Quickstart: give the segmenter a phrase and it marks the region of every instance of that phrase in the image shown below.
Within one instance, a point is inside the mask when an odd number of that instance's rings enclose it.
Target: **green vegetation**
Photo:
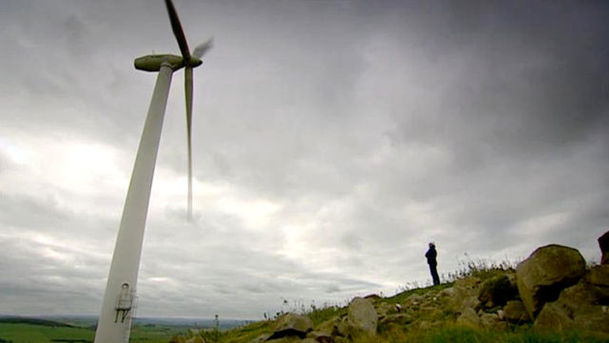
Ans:
[[[6,322],[3,319],[0,323],[0,343],[55,343],[59,342],[78,343],[93,342],[95,331],[91,328],[79,327],[58,323],[55,326],[35,321],[27,323],[14,321]],[[130,343],[167,343],[175,335],[183,331],[183,327],[174,327],[154,325],[135,325],[132,330]]]
[[[360,337],[353,340],[347,339],[344,335],[336,339],[336,343],[401,343],[406,342],[439,343],[447,342],[466,343],[565,343],[588,342],[592,343],[609,342],[609,336],[598,332],[574,331],[550,332],[536,330],[531,323],[521,325],[502,322],[503,326],[495,330],[486,328],[457,325],[459,312],[451,304],[458,295],[456,289],[478,284],[481,296],[491,289],[499,290],[499,294],[510,293],[510,285],[506,274],[513,273],[515,263],[504,262],[499,264],[471,260],[461,263],[461,269],[445,277],[443,284],[428,287],[408,286],[393,296],[372,298],[377,310],[395,313],[400,312],[400,317],[391,322],[380,323],[375,337]],[[136,324],[132,330],[130,343],[182,343],[188,340],[192,342],[202,342],[201,337],[208,343],[242,343],[261,342],[275,330],[275,320],[267,319],[228,330],[220,330],[217,318],[214,327],[202,330],[179,326],[147,324]],[[84,324],[65,323],[44,320],[0,319],[0,343],[11,343],[92,342],[94,335],[94,329]],[[328,324],[340,322],[347,313],[347,306],[326,306],[319,308],[312,305],[308,309],[300,302],[295,302],[291,311],[307,315],[316,329]],[[488,301],[493,304],[504,303],[506,299],[489,296]],[[281,341],[296,343],[300,341],[295,338]],[[489,305],[484,311],[492,312]],[[284,305],[289,305],[286,299]]]
[[[577,343],[584,342],[595,343],[608,342],[607,338],[602,338],[592,334],[577,332],[564,332],[560,333],[552,332],[540,332],[531,328],[515,329],[512,331],[501,332],[489,330],[479,330],[468,328],[453,326],[448,326],[427,330],[418,330],[413,332],[395,331],[386,334],[382,334],[377,337],[355,342],[359,343],[369,342],[374,343],[396,343],[401,342],[434,343],[443,343],[447,342],[456,343],[563,343]]]

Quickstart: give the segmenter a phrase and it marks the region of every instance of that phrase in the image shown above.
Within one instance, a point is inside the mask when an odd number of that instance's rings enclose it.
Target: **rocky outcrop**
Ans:
[[[278,318],[273,331],[254,339],[250,343],[262,343],[270,339],[272,343],[345,343],[377,340],[369,336],[397,333],[421,330],[430,330],[447,325],[454,325],[476,329],[499,331],[511,330],[517,325],[529,325],[532,321],[536,329],[557,331],[574,329],[609,337],[609,265],[598,265],[586,269],[584,259],[576,249],[557,245],[550,245],[535,250],[528,259],[519,264],[516,270],[484,270],[475,277],[471,276],[459,279],[450,287],[446,285],[424,289],[417,289],[387,299],[377,295],[353,299],[347,308],[335,309],[336,316],[313,327],[311,319],[303,315],[289,314]],[[181,336],[175,343],[187,343]]]
[[[581,254],[575,249],[559,245],[549,245],[536,249],[531,256],[519,264],[516,269],[516,276],[519,294],[531,318],[535,318],[545,303],[553,301],[557,299],[561,290],[577,282],[585,274],[585,261]]]

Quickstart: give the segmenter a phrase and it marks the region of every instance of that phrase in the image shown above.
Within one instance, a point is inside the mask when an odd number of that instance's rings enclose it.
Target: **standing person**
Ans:
[[[437,267],[437,262],[436,258],[437,256],[437,252],[435,248],[435,244],[432,242],[429,243],[429,248],[425,255],[427,259],[432,277],[434,286],[435,285],[439,285],[441,283],[440,282],[436,267]]]

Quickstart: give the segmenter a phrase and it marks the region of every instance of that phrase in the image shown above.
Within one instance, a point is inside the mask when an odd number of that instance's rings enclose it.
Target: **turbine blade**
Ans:
[[[192,109],[193,87],[193,68],[187,66],[185,69],[185,86],[186,108],[187,141],[188,155],[188,203],[187,218],[190,222],[192,219],[192,149],[192,144],[191,146],[192,138],[191,134],[192,132]]]
[[[185,62],[191,58],[187,42],[180,22],[178,17],[177,12],[171,0],[165,0],[166,5],[170,19],[172,29],[176,38],[181,52]]]
[[[199,45],[193,50],[193,54],[192,55],[196,58],[200,59],[209,49],[213,47],[213,38],[211,38],[206,42],[204,43]]]

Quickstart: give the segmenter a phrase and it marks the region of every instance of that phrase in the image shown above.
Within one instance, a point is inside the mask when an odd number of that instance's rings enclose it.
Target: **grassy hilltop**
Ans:
[[[448,342],[570,343],[583,342],[609,342],[609,265],[586,266],[583,258],[575,249],[554,245],[539,248],[516,268],[510,264],[490,265],[478,262],[465,264],[461,270],[449,276],[449,281],[437,286],[411,288],[389,297],[374,295],[355,299],[347,306],[301,309],[299,313],[283,313],[272,319],[264,320],[227,330],[221,328],[199,329],[183,326],[136,323],[133,328],[130,342],[141,343],[366,343],[421,342],[425,343]],[[0,343],[93,342],[94,328],[90,325],[18,318],[0,318]]]
[[[409,289],[390,297],[370,296],[363,300],[372,304],[376,317],[376,325],[370,334],[359,333],[350,328],[351,306],[307,310],[286,326],[286,318],[293,315],[284,314],[275,319],[255,322],[245,326],[222,332],[207,331],[193,332],[173,337],[171,343],[264,343],[304,343],[425,342],[505,342],[516,343],[553,342],[609,342],[609,316],[606,305],[609,288],[605,287],[609,276],[609,266],[584,267],[586,276],[580,276],[581,280],[571,280],[571,286],[563,285],[568,291],[560,293],[570,294],[584,285],[598,284],[599,275],[602,275],[600,291],[604,293],[588,307],[584,305],[588,290],[576,296],[582,308],[602,311],[592,316],[578,308],[573,310],[569,318],[555,317],[542,311],[532,320],[519,296],[515,270],[511,264],[489,265],[482,263],[468,263],[464,269],[450,276],[451,281],[435,286]],[[552,305],[560,304],[571,299],[556,292]],[[577,324],[578,312],[586,315],[583,324]],[[298,330],[308,321],[309,328],[298,334]],[[557,269],[569,269],[563,265],[559,265]]]

